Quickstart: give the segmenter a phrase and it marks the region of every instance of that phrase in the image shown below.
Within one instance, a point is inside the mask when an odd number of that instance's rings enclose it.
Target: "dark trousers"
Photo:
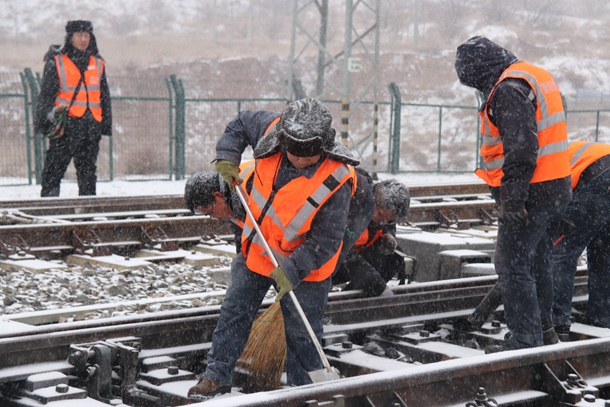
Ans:
[[[247,268],[243,254],[238,254],[233,261],[231,271],[232,282],[223,302],[219,319],[213,334],[212,347],[207,357],[208,364],[204,376],[212,379],[224,385],[231,385],[234,368],[245,347],[255,317],[264,297],[275,280],[253,272]],[[294,386],[312,383],[307,372],[322,369],[322,361],[289,295],[285,295],[280,302],[284,319],[287,349],[286,370],[288,384]],[[302,282],[295,288],[294,292],[319,341],[323,332],[322,320],[326,306],[328,293],[330,286],[330,279],[320,282]],[[283,346],[285,344],[269,343],[269,346]]]
[[[578,260],[584,249],[587,248],[588,280],[588,286],[589,296],[586,315],[594,324],[610,328],[610,171],[606,171],[586,184],[578,186],[573,195],[573,200],[568,206],[563,216],[566,221],[563,225],[570,224],[574,227],[566,226],[563,237],[554,248],[552,258],[553,264],[554,288],[553,321],[556,326],[569,326],[575,274]]]
[[[42,173],[42,182],[41,197],[60,196],[60,182],[73,158],[76,171],[79,190],[79,195],[96,195],[97,168],[96,164],[99,151],[99,145],[101,138],[101,126],[91,115],[89,111],[81,118],[75,118],[69,117],[62,137],[50,140]]]
[[[545,329],[552,327],[551,312],[553,297],[553,283],[551,265],[551,254],[553,246],[553,239],[556,235],[564,206],[558,207],[533,208],[528,211],[528,220],[526,225],[511,227],[501,224],[498,231],[494,263],[502,293],[506,323],[512,335],[506,344],[514,348],[525,348],[543,345],[542,333],[543,325]]]
[[[365,250],[362,254],[353,255],[341,265],[332,279],[333,284],[349,283],[344,290],[363,290],[367,297],[373,297],[381,295],[386,287],[387,282],[391,280],[397,273],[404,269],[404,259],[400,256],[396,254],[384,255],[374,248],[370,248]]]

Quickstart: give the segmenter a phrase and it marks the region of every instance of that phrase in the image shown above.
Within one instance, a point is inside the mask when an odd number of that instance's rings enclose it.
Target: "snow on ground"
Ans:
[[[97,196],[124,196],[169,195],[183,194],[186,180],[179,181],[125,181],[97,182]],[[472,173],[456,174],[428,173],[407,173],[394,175],[386,173],[380,173],[378,178],[383,179],[394,178],[408,186],[436,185],[453,183],[457,184],[470,183],[478,183],[482,181]],[[0,201],[35,199],[40,197],[40,185],[26,185],[24,186],[0,186]],[[76,182],[62,182],[60,197],[71,198],[78,196],[78,188]]]

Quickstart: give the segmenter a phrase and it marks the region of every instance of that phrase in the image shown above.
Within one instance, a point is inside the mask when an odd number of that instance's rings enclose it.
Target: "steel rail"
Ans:
[[[179,217],[127,219],[120,219],[109,221],[99,221],[75,222],[63,224],[43,224],[9,225],[0,227],[0,240],[5,255],[18,249],[33,254],[58,250],[65,252],[88,249],[94,247],[112,246],[116,247],[153,245],[159,243],[173,241],[196,242],[206,236],[230,232],[229,222],[221,222],[205,216],[177,216]]]
[[[38,216],[48,216],[56,214],[73,214],[78,212],[89,213],[135,211],[150,211],[158,209],[185,209],[184,199],[183,195],[159,195],[155,196],[101,197],[55,198],[49,198],[29,200],[12,200],[0,201],[0,209],[19,209],[28,214]],[[427,197],[438,199],[449,196],[464,197],[489,193],[489,188],[482,182],[477,184],[464,184],[417,186],[408,187],[412,198]]]
[[[160,228],[171,238],[188,238],[207,235],[217,235],[230,232],[227,222],[220,222],[205,216],[191,216],[186,212],[179,209],[157,212],[169,216],[156,218],[149,217],[146,212],[134,211],[132,216],[126,212],[62,216],[58,218],[64,221],[75,218],[86,219],[81,222],[73,222],[42,224],[10,225],[0,226],[0,241],[10,246],[23,246],[24,241],[29,247],[28,252],[36,252],[60,249],[66,251],[74,248],[75,236],[94,233],[100,242],[112,243],[129,242],[137,242],[143,239],[143,230],[151,228]],[[467,228],[474,224],[490,224],[495,220],[496,204],[490,200],[470,200],[458,202],[439,202],[414,204],[411,208],[407,221],[414,226],[429,227],[449,227],[456,224],[460,228]],[[116,217],[116,219],[95,221],[91,220],[96,217],[106,219]],[[135,219],[127,219],[131,217],[138,217]]]
[[[328,384],[321,383],[286,389],[209,401],[191,405],[210,407],[300,407],[308,405],[353,406],[399,406],[420,407],[443,406],[561,406],[575,405],[569,401],[580,402],[585,394],[594,394],[597,389],[577,390],[568,389],[559,377],[565,377],[569,367],[575,367],[585,380],[601,388],[610,386],[610,377],[608,369],[598,369],[597,364],[610,365],[610,338],[584,340],[577,343],[563,343],[546,347],[431,363],[416,368],[387,371],[337,380]],[[494,399],[494,404],[489,400],[481,400],[479,405],[475,401],[482,387],[484,394]]]

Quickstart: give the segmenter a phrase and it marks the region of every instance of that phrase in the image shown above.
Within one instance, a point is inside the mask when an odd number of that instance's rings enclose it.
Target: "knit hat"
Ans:
[[[90,21],[82,20],[76,20],[72,21],[68,21],[65,28],[67,34],[72,34],[76,32],[85,32],[92,33],[93,31],[92,23]]]
[[[303,157],[308,157],[321,154],[327,146],[331,145],[334,140],[335,133],[331,126],[332,120],[332,115],[326,106],[316,99],[310,98],[296,100],[287,105],[282,114],[279,124],[278,139],[288,152],[296,156]]]

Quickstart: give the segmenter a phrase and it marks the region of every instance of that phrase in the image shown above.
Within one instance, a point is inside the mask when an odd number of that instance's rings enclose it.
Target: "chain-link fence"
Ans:
[[[30,118],[26,115],[29,111],[30,102],[23,74],[19,72],[1,72],[0,78],[0,185],[11,185],[28,184],[32,182],[31,175],[28,169],[31,164],[31,150],[28,145],[29,131],[28,124]]]
[[[252,98],[237,97],[224,99],[197,97],[203,93],[194,81],[185,89],[179,77],[109,77],[112,100],[113,136],[102,139],[98,161],[98,180],[182,179],[199,170],[212,170],[216,143],[228,123],[243,109],[282,111],[286,103],[282,97]],[[376,130],[371,119],[374,109],[374,102],[364,102],[361,110],[370,109],[371,117],[360,117],[356,114],[350,117],[350,130],[359,144],[349,146],[366,170],[388,172],[470,172],[477,166],[480,142],[479,125],[476,107],[403,103],[400,99],[400,90],[394,85],[390,85],[391,100],[378,102],[378,126]],[[32,133],[32,112],[38,95],[39,77],[27,69],[22,72],[0,72],[0,185],[39,184],[47,144],[43,137]],[[610,110],[568,110],[568,128],[570,140],[581,139],[610,142]],[[324,100],[333,115],[334,127],[339,129],[341,121],[341,101]],[[66,180],[76,180],[72,164],[65,175]],[[248,149],[243,158],[250,158],[252,152]]]

